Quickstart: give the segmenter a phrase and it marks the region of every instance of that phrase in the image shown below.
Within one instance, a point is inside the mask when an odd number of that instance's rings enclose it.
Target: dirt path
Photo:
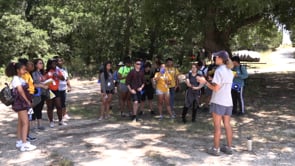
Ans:
[[[114,100],[113,108],[114,118],[108,121],[97,121],[97,112],[99,105],[99,89],[96,81],[73,81],[74,91],[69,94],[69,107],[72,112],[72,119],[68,122],[68,126],[62,127],[48,128],[44,131],[33,133],[38,139],[34,143],[39,148],[34,151],[21,153],[15,148],[16,114],[1,104],[0,121],[0,165],[32,165],[36,166],[51,165],[119,165],[149,165],[153,166],[172,165],[250,165],[265,166],[278,165],[293,166],[295,162],[295,121],[294,116],[295,105],[294,101],[295,95],[295,73],[286,74],[259,75],[260,80],[252,79],[248,81],[249,87],[248,92],[255,96],[246,96],[247,114],[241,117],[233,117],[232,122],[234,133],[234,154],[230,156],[223,154],[218,158],[205,154],[206,147],[212,145],[212,127],[210,115],[206,112],[199,112],[196,123],[181,124],[179,117],[175,122],[168,119],[160,121],[146,113],[142,117],[143,121],[137,124],[129,123],[128,118],[119,118],[117,99]],[[246,136],[253,136],[253,152],[246,151]],[[180,92],[177,96],[177,110],[178,118],[181,111],[183,96]],[[44,125],[48,126],[46,111],[44,111]]]

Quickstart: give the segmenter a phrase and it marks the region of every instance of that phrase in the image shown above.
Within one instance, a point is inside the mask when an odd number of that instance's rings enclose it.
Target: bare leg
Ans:
[[[18,113],[18,117],[20,120],[21,125],[20,128],[20,134],[22,142],[24,143],[28,142],[25,140],[27,139],[28,129],[29,124],[28,115],[26,110],[22,110],[24,111],[19,111]]]
[[[158,95],[158,110],[161,117],[162,115],[162,108],[164,97],[164,95]]]
[[[172,118],[173,115],[171,109],[170,103],[170,99],[169,94],[167,96],[167,93],[164,97],[165,103],[166,103],[166,107],[167,111]]]
[[[228,147],[232,147],[232,135],[233,137],[232,128],[230,122],[230,116],[223,116],[223,123],[226,131],[227,145]]]
[[[106,101],[105,107],[105,111],[106,117],[109,117],[110,107],[110,106],[112,99],[112,94],[108,94],[108,99]]]
[[[53,101],[52,100],[54,99],[48,99],[47,101],[46,99],[47,108],[47,112],[48,118],[50,122],[53,122]]]
[[[222,116],[217,114],[213,112],[212,114],[213,118],[214,128],[214,146],[216,149],[220,147],[220,143],[221,129],[221,122]]]
[[[18,113],[18,119],[17,132],[17,138],[18,140],[22,140],[21,133],[21,126],[22,124],[20,115]]]

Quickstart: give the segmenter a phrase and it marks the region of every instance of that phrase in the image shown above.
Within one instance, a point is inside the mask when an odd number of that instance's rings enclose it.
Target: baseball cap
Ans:
[[[213,56],[217,56],[221,58],[225,61],[229,59],[229,53],[228,55],[227,51],[223,50],[221,51],[220,51],[213,53]]]

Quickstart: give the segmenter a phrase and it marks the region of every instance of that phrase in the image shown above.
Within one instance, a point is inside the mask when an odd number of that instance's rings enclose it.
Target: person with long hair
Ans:
[[[102,74],[100,74],[101,92],[101,103],[102,101],[101,107],[100,116],[99,120],[107,119],[111,116],[109,114],[110,110],[110,106],[114,92],[115,84],[113,76],[112,67],[112,63],[109,61],[108,61],[104,63],[103,70]]]
[[[162,109],[164,102],[166,105],[166,107],[167,111],[173,120],[175,117],[172,113],[170,103],[169,86],[171,82],[172,79],[171,76],[166,69],[166,67],[164,63],[160,65],[160,71],[156,73],[155,72],[154,80],[156,83],[156,94],[158,97],[158,109],[160,116],[160,120],[164,119],[163,118],[163,114]]]
[[[68,125],[63,121],[62,113],[62,109],[60,95],[58,89],[60,80],[65,80],[65,79],[61,72],[56,68],[57,64],[57,63],[56,59],[49,59],[46,66],[45,80],[52,79],[52,81],[49,85],[49,88],[54,95],[54,96],[51,100],[50,98],[46,100],[47,108],[47,113],[50,124],[49,125],[52,129],[54,126],[53,117],[53,113],[54,105],[57,110],[57,112],[59,123],[60,126],[64,125]]]
[[[12,108],[18,115],[17,136],[16,147],[20,149],[20,151],[30,151],[36,149],[36,146],[32,145],[31,143],[27,141],[29,122],[28,114],[28,110],[30,110],[32,106],[31,100],[31,96],[28,90],[28,85],[25,80],[22,79],[22,75],[24,75],[27,71],[26,72],[26,67],[24,64],[20,63],[9,63],[5,70],[5,74],[9,77],[13,77],[12,80],[11,84],[13,89],[13,93],[15,98]]]
[[[183,110],[182,115],[182,119],[183,123],[186,123],[186,115],[190,107],[191,108],[192,106],[192,122],[195,122],[197,110],[199,107],[199,101],[201,93],[200,89],[205,85],[201,84],[197,81],[198,75],[198,73],[197,64],[193,63],[192,66],[191,70],[186,76],[186,80],[185,82],[187,86],[187,89],[185,93],[185,101]]]
[[[41,83],[45,81],[44,72],[45,74],[44,68],[44,64],[43,60],[38,58],[33,60],[34,67],[34,71],[32,72],[33,82],[34,80],[34,85],[37,89],[37,94],[34,95],[34,98],[39,98],[39,102],[35,104],[33,108],[34,112],[32,119],[32,120],[34,123],[37,119],[37,126],[36,128],[40,130],[44,130],[45,128],[46,127],[42,126],[42,112],[44,104],[47,99],[48,95],[48,85]]]
[[[199,77],[198,80],[200,83],[204,84],[213,91],[210,103],[210,112],[212,113],[214,128],[214,146],[208,149],[207,153],[212,155],[219,156],[221,151],[227,154],[232,154],[232,128],[230,122],[232,111],[233,105],[231,93],[232,84],[234,76],[232,70],[233,64],[227,52],[225,51],[220,51],[214,54],[216,57],[216,64],[218,67],[215,72],[212,82],[208,82],[205,77]],[[226,132],[227,146],[220,147],[221,127],[221,122],[223,122]]]

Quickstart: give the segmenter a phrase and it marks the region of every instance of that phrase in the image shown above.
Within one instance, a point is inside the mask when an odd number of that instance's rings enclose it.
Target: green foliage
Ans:
[[[39,56],[51,57],[58,54],[65,58],[70,68],[84,75],[86,73],[90,75],[96,73],[99,66],[104,60],[110,60],[117,62],[125,56],[139,56],[150,59],[158,55],[163,58],[172,57],[180,66],[190,63],[190,54],[195,54],[203,46],[210,51],[221,49],[235,49],[246,48],[253,49],[271,47],[276,47],[280,41],[280,37],[272,20],[276,20],[290,28],[294,25],[293,15],[295,5],[294,1],[282,0],[206,0],[187,1],[177,0],[95,0],[89,1],[67,0],[46,0],[42,1],[30,0],[23,1],[15,0],[8,1],[0,0],[0,55],[2,64],[16,57],[26,55],[31,58]]]
[[[0,20],[0,43],[1,43],[0,47],[2,60],[1,63],[5,63],[11,59],[11,58],[24,55],[28,55],[30,57],[34,57],[41,56],[47,54],[48,50],[50,47],[47,42],[49,38],[46,31],[39,29],[35,28],[31,23],[24,20],[20,15],[16,15],[7,13],[8,14],[4,14]]]
[[[270,48],[276,48],[280,46],[282,39],[282,32],[278,31],[278,27],[276,26],[274,22],[267,20],[263,20],[254,25],[248,26],[242,27],[244,28],[239,29],[238,33],[232,38],[231,43],[231,48],[234,50],[238,50],[245,49],[261,51],[262,50],[266,50]]]

